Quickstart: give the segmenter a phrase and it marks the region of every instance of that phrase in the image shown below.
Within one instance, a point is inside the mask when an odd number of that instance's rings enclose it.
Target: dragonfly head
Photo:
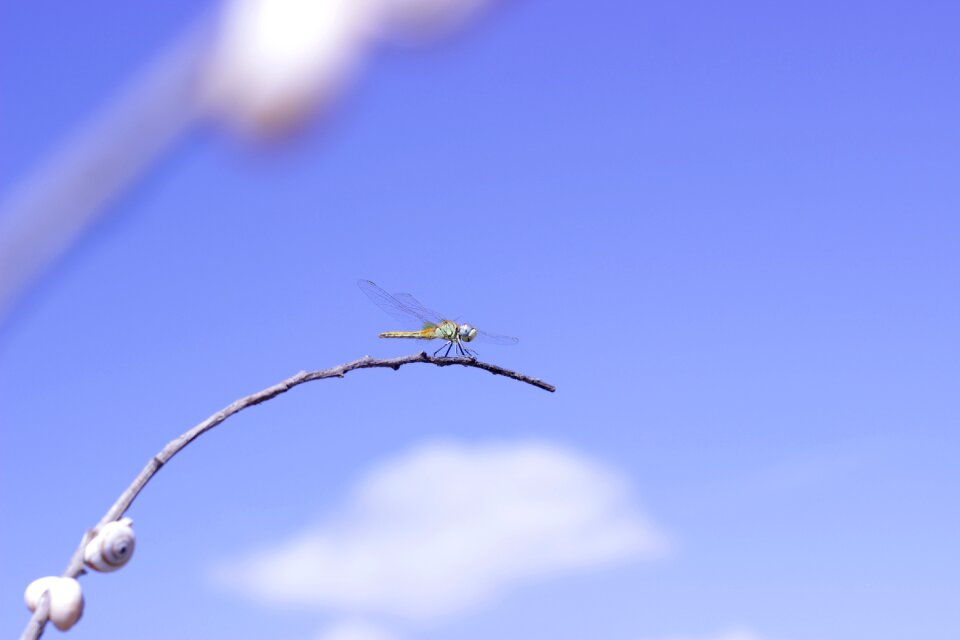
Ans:
[[[477,334],[477,330],[469,324],[462,324],[458,326],[460,339],[466,342],[471,342],[475,338]]]

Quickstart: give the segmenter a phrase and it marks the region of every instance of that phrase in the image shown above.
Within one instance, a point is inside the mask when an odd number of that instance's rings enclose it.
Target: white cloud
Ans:
[[[315,640],[399,640],[399,637],[381,627],[360,619],[347,619],[338,622],[322,631]],[[676,635],[660,636],[645,640],[764,640],[761,636],[750,630],[743,627],[735,627],[718,633],[695,635],[688,635],[684,634]]]
[[[660,556],[669,547],[665,538],[634,505],[624,479],[610,469],[571,450],[540,442],[475,446],[431,442],[377,466],[360,479],[343,508],[320,523],[270,547],[221,564],[214,572],[218,582],[265,604],[323,609],[375,612],[425,619],[456,613],[487,602],[514,585],[566,571],[592,568],[620,561]]]
[[[340,621],[325,629],[317,636],[315,640],[397,640],[397,636],[380,627],[369,622],[357,619],[348,619]]]
[[[761,636],[745,628],[735,628],[718,633],[703,635],[673,635],[660,637],[647,640],[763,640]]]

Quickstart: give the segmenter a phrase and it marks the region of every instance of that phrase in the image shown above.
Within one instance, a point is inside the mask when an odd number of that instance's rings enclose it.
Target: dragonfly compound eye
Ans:
[[[460,325],[459,332],[462,340],[466,342],[470,342],[475,338],[477,334],[477,330],[468,324]]]

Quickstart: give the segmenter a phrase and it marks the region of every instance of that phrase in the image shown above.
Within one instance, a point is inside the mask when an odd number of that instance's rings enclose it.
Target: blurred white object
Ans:
[[[411,42],[446,33],[459,26],[490,0],[233,0],[226,3],[212,25],[202,19],[140,75],[135,82],[56,153],[51,159],[0,202],[0,320],[31,281],[70,246],[122,192],[194,125],[208,118],[226,121],[255,136],[271,136],[291,130],[339,94],[377,41]]]
[[[486,0],[235,0],[226,5],[213,48],[205,85],[205,99],[214,110],[247,130],[263,133],[282,131],[302,121],[312,110],[325,104],[342,89],[377,40],[411,42],[446,33],[463,24]]]
[[[84,604],[82,590],[78,581],[68,577],[49,576],[35,580],[26,588],[24,596],[26,605],[31,612],[36,610],[40,598],[44,592],[49,592],[50,601],[49,620],[61,631],[69,630],[82,615]]]
[[[235,0],[226,7],[212,54],[205,89],[212,108],[249,130],[270,132],[300,121],[319,103],[323,103],[337,92],[358,63],[376,22],[371,0]]]

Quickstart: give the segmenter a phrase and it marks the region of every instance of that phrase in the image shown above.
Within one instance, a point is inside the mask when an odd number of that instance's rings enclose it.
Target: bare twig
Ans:
[[[36,610],[27,625],[21,636],[21,640],[36,639],[42,635],[44,628],[49,617],[50,607],[50,595],[49,591],[44,591],[38,599]]]
[[[249,407],[262,403],[306,382],[335,377],[344,377],[346,373],[357,369],[376,368],[390,368],[397,370],[403,365],[415,363],[426,363],[441,366],[461,365],[485,370],[495,375],[502,375],[554,393],[555,387],[541,380],[527,376],[499,366],[464,357],[434,357],[422,352],[418,354],[390,359],[375,359],[368,356],[333,368],[309,372],[303,371],[272,386],[238,400],[209,417],[169,443],[151,459],[93,529],[86,531],[62,576],[75,578],[85,573],[84,564],[84,550],[87,543],[106,524],[120,519],[129,508],[150,479],[175,455],[202,434],[216,426],[231,416]],[[20,640],[35,640],[42,635],[49,613],[49,595],[45,593],[22,635]]]

